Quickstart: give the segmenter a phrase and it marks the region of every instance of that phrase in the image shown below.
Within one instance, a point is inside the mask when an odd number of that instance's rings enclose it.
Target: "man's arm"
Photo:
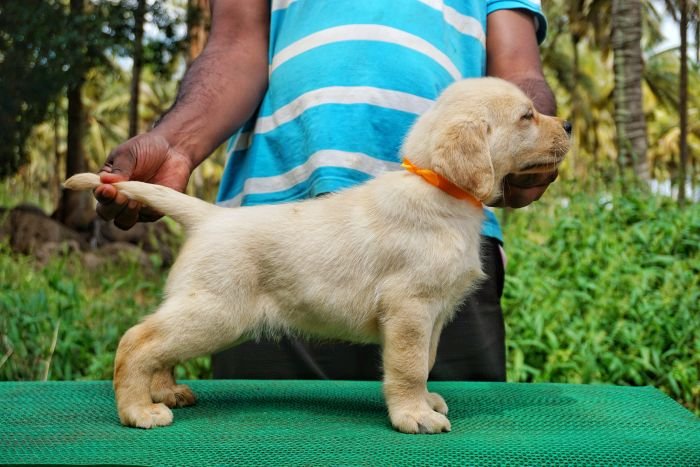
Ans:
[[[533,15],[524,10],[498,10],[488,15],[486,47],[487,53],[487,75],[505,79],[519,86],[532,100],[538,111],[548,115],[556,115],[556,102],[552,91],[544,77],[537,41]],[[550,183],[556,179],[557,171],[547,174],[525,175],[509,175],[504,182],[503,199],[499,205],[518,208],[525,206],[540,198]]]
[[[268,68],[269,2],[265,0],[211,0],[211,12],[212,22],[210,35],[206,46],[200,55],[193,63],[183,79],[174,106],[161,120],[153,131],[171,141],[175,149],[192,157],[195,166],[203,160],[250,117],[257,107],[267,87]]]
[[[211,0],[212,25],[207,45],[185,74],[175,103],[152,130],[129,140],[114,149],[107,159],[100,174],[103,184],[94,191],[98,202],[97,213],[106,220],[114,219],[117,226],[124,229],[130,228],[139,220],[152,220],[160,216],[146,208],[142,209],[137,203],[129,201],[108,184],[120,180],[137,180],[160,184],[183,191],[193,170],[252,115],[259,104],[267,87],[268,71],[269,4],[268,0]]]

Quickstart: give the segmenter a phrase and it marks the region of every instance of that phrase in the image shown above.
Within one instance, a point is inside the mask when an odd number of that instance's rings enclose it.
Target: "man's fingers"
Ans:
[[[111,185],[100,185],[95,189],[93,193],[96,199],[100,203],[105,204],[109,204],[114,201],[117,194],[116,188]]]
[[[128,180],[131,176],[136,163],[136,158],[132,150],[132,146],[127,146],[125,144],[117,147],[110,153],[104,165],[100,171],[100,175],[107,174],[111,174],[117,178],[113,180],[103,180],[103,182],[108,183],[120,180]]]
[[[116,188],[111,185],[102,185],[95,189],[95,198],[97,199],[98,203],[96,210],[99,216],[105,220],[111,220],[116,218],[128,206],[129,202],[128,198],[116,190]]]
[[[556,169],[550,172],[546,172],[527,174],[511,174],[506,177],[506,183],[512,187],[524,189],[539,187],[545,186],[545,188],[550,184],[555,181],[558,175],[558,171]]]
[[[134,226],[137,222],[139,218],[140,203],[133,200],[129,200],[122,210],[117,215],[114,219],[115,226],[123,230],[127,230]]]
[[[161,218],[162,214],[133,200],[129,200],[112,185],[102,185],[95,189],[94,195],[98,202],[96,210],[98,215],[103,219],[108,221],[113,220],[116,226],[123,230],[128,230],[137,222],[152,222]]]
[[[114,183],[121,181],[124,181],[130,179],[122,173],[113,173],[102,171],[99,173],[101,182],[108,185]]]
[[[548,186],[539,186],[528,188],[524,188],[516,187],[506,184],[504,188],[503,196],[505,201],[505,205],[514,208],[520,208],[528,205],[535,201],[539,200],[546,190]]]
[[[158,220],[164,216],[160,213],[152,209],[147,206],[143,206],[139,212],[138,220],[141,222],[153,222]]]
[[[502,196],[504,205],[514,208],[520,208],[528,205],[540,199],[551,183],[555,181],[559,172],[555,169],[549,172],[545,172],[526,174],[510,174],[505,177]]]

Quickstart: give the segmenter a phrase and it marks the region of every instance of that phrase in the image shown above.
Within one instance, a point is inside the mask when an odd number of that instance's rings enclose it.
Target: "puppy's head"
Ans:
[[[487,204],[499,197],[503,178],[509,174],[545,172],[554,170],[563,159],[569,148],[569,125],[560,119],[539,114],[531,101],[516,85],[497,78],[479,78],[460,81],[447,88],[429,111],[419,118],[409,134],[403,148],[404,155],[422,167],[430,168],[461,188],[469,192]]]

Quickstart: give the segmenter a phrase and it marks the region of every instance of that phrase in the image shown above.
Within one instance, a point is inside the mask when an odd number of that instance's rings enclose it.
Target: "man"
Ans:
[[[231,206],[281,202],[322,195],[360,183],[383,171],[399,169],[399,147],[410,125],[451,81],[467,77],[497,76],[518,84],[533,100],[541,113],[555,114],[555,101],[542,73],[537,44],[545,35],[546,24],[538,3],[528,0],[502,0],[447,2],[440,0],[377,1],[281,0],[212,0],[212,29],[207,46],[185,75],[176,103],[154,129],[115,148],[103,167],[102,182],[131,179],[163,184],[183,192],[193,169],[227,138],[237,131],[219,193],[219,204]],[[500,250],[502,235],[494,214],[489,212],[483,230],[483,263],[490,280],[463,302],[454,321],[444,330],[431,378],[447,380],[505,380],[504,328],[500,304],[504,273]],[[333,343],[309,344],[292,338],[277,342],[247,343],[213,357],[215,377],[378,379],[380,372],[377,348]],[[119,194],[109,184],[97,188],[98,213],[123,229],[158,216]],[[502,206],[522,207],[538,199],[557,175],[553,173],[525,178],[511,175],[505,184]]]

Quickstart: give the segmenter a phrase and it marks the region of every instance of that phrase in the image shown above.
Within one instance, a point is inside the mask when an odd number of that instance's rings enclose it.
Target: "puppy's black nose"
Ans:
[[[563,127],[567,134],[568,135],[570,136],[572,132],[572,126],[571,122],[567,121],[564,121],[563,123]]]

